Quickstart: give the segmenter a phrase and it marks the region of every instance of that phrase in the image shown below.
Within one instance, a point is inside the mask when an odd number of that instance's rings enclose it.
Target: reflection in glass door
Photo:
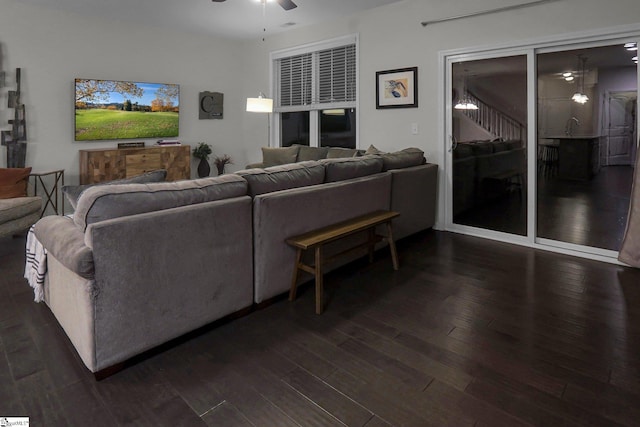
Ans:
[[[627,218],[636,151],[637,131],[637,67],[632,58],[638,54],[623,43],[607,46],[542,53],[537,55],[537,154],[537,237],[571,244],[616,251],[620,249]]]
[[[453,223],[468,226],[525,236],[527,232],[527,58],[523,55],[452,63],[452,141],[452,211]]]

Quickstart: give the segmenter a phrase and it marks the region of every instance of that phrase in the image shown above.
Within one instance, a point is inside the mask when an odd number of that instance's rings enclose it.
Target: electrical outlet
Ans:
[[[412,135],[417,135],[418,133],[418,124],[416,123],[412,123],[411,126],[411,131]]]

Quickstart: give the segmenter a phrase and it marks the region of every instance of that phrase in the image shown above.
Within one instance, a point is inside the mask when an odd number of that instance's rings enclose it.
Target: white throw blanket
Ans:
[[[42,302],[44,298],[44,287],[45,275],[47,271],[47,251],[39,241],[35,235],[34,230],[34,225],[28,230],[26,245],[26,259],[24,276],[27,280],[29,284],[34,290],[34,302]]]

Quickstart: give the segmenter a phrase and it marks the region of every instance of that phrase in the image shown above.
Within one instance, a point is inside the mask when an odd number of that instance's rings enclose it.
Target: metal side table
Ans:
[[[44,204],[40,217],[43,216],[48,206],[51,206],[56,215],[64,215],[64,202],[61,187],[64,186],[64,169],[45,172],[33,172],[29,175],[34,178],[34,196],[38,196],[39,188],[42,188]],[[51,175],[53,175],[53,184],[48,187],[46,180],[42,178]]]

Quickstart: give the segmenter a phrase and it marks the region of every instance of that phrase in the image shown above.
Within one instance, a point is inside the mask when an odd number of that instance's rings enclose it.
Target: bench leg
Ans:
[[[391,222],[387,222],[386,225],[387,228],[388,242],[390,248],[392,259],[393,266],[394,270],[398,270],[399,268],[398,257],[394,239],[393,240],[392,227]]]
[[[289,301],[294,301],[296,298],[297,284],[299,272],[299,266],[301,261],[302,253],[302,249],[297,249],[293,275],[290,291],[289,297]]]
[[[322,262],[323,264],[322,255],[322,250],[321,246],[317,246],[315,250],[315,280],[316,302],[316,314],[322,314],[323,310],[323,283]]]

